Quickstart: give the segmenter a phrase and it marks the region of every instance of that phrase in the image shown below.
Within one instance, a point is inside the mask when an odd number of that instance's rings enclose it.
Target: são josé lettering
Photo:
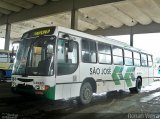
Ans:
[[[101,74],[102,75],[111,74],[111,68],[110,67],[108,68],[100,68],[102,69],[98,68],[92,67],[94,68],[90,68],[90,75],[96,74],[94,75],[98,74],[97,75]]]

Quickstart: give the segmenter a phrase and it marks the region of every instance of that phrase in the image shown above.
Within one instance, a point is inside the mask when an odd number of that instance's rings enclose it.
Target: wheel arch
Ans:
[[[91,77],[88,77],[84,79],[81,86],[86,82],[89,82],[91,84],[93,92],[96,93],[97,89],[97,87],[95,79]]]

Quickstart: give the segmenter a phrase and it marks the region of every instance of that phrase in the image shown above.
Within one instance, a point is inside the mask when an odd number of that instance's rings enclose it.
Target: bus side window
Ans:
[[[113,63],[117,65],[123,65],[123,53],[121,48],[114,46],[112,47],[113,55]]]
[[[88,39],[82,39],[82,61],[85,63],[96,63],[97,62],[96,55],[96,42],[94,41],[92,41]]]
[[[99,63],[104,63],[111,64],[111,46],[109,44],[99,43],[98,44],[98,51]]]
[[[147,55],[143,54],[141,54],[141,65],[146,67],[147,65]]]
[[[134,65],[136,66],[140,66],[140,54],[136,52],[133,53],[134,61]]]
[[[129,66],[133,65],[132,51],[126,50],[124,50],[124,55],[125,59],[124,57],[125,61],[125,65],[129,65]]]
[[[150,68],[153,64],[152,56],[150,55],[148,55],[148,65]]]

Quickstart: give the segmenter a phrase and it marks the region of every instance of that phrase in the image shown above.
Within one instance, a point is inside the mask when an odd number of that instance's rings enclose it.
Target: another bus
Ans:
[[[5,80],[11,78],[13,63],[13,53],[11,51],[5,50],[0,50],[0,80]]]
[[[23,34],[15,60],[13,68],[12,83],[12,91],[15,93],[39,95],[46,98],[51,100],[66,99],[73,97],[77,97],[78,101],[82,104],[87,104],[91,102],[93,93],[97,93],[115,90],[126,89],[130,89],[131,92],[140,92],[142,86],[145,86],[154,81],[153,78],[153,62],[152,55],[139,49],[130,46],[124,43],[114,40],[110,39],[106,39],[91,35],[82,32],[62,27],[57,26],[53,27],[47,27],[35,29],[27,32]]]

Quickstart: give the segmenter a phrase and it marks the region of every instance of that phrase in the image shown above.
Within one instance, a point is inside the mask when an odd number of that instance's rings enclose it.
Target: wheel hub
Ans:
[[[89,99],[90,97],[90,90],[86,88],[84,91],[84,99]]]

